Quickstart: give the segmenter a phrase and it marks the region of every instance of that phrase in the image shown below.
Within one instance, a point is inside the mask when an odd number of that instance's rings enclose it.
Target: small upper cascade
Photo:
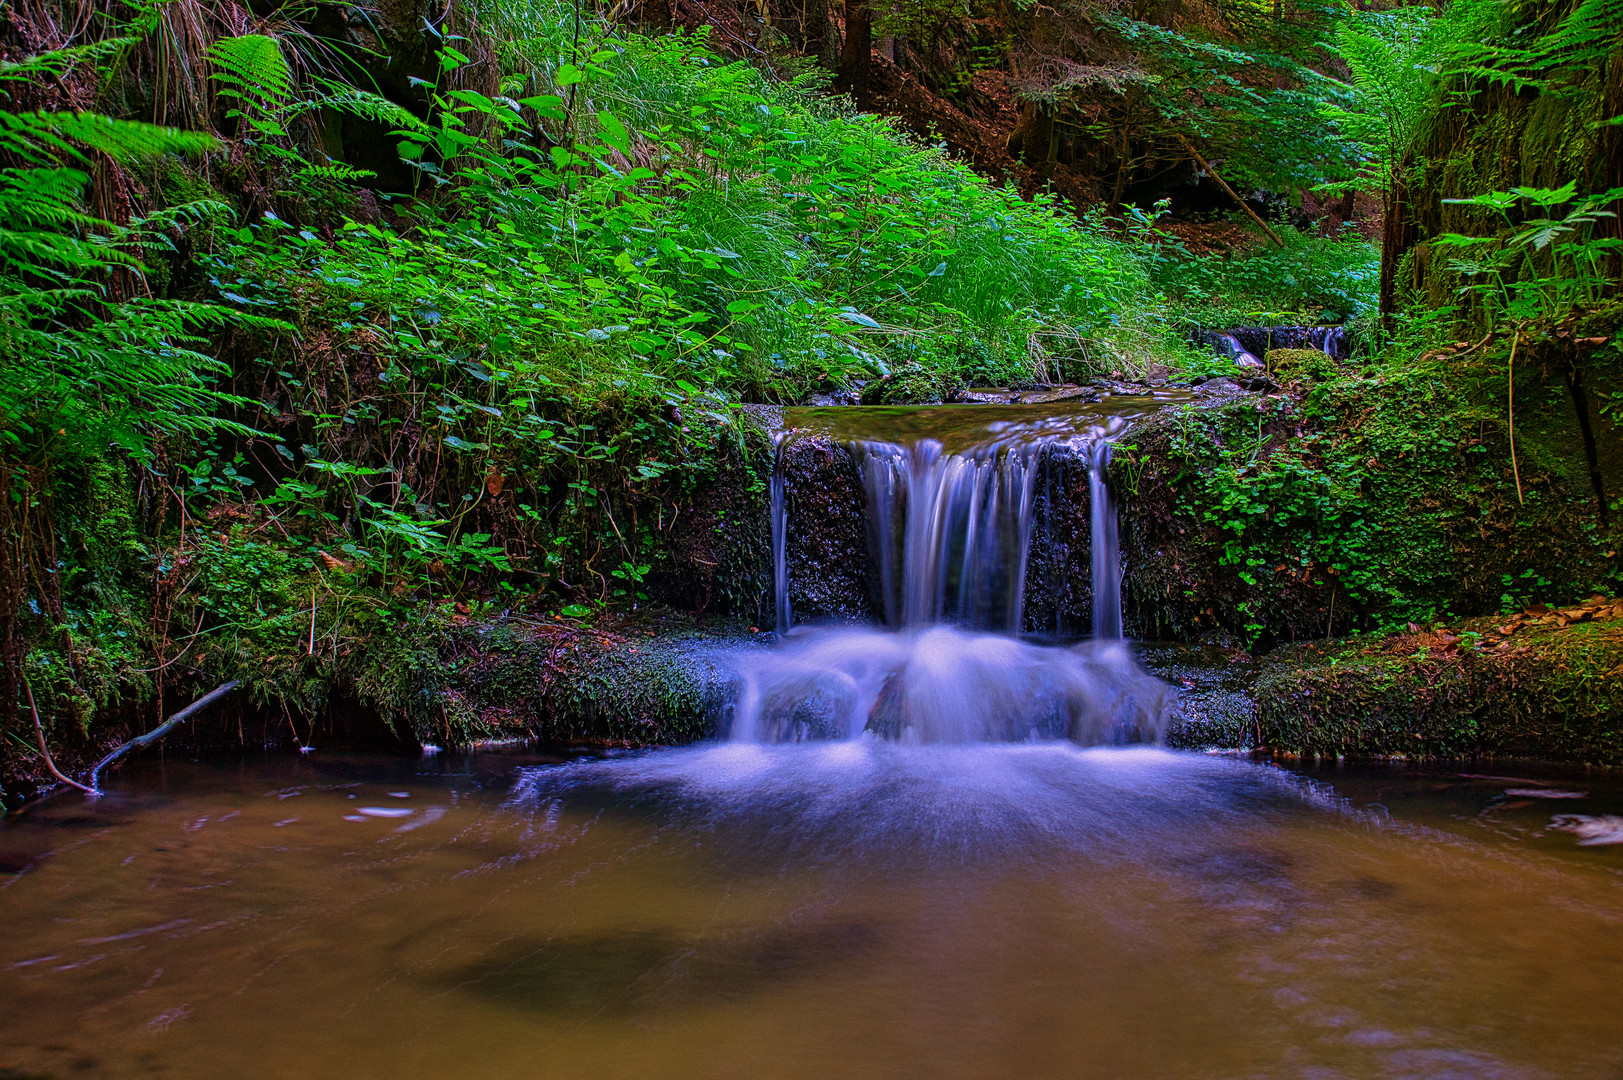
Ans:
[[[1275,349],[1316,349],[1337,360],[1346,360],[1350,354],[1351,345],[1345,328],[1339,325],[1319,326],[1283,325],[1240,327],[1225,330],[1203,329],[1193,332],[1195,343],[1207,346],[1242,367],[1262,367],[1269,351]]]
[[[866,498],[864,519],[877,606],[889,628],[918,628],[942,623],[1018,635],[1022,628],[1027,570],[1043,454],[1056,444],[1065,444],[1088,461],[1093,518],[1093,593],[1107,609],[1094,613],[1095,636],[1121,637],[1120,578],[1115,509],[1106,481],[1110,445],[1144,406],[1134,401],[1114,405],[1080,404],[1069,407],[979,406],[800,410],[813,415],[809,430],[832,437],[852,459]],[[780,439],[770,494],[777,624],[780,631],[793,626],[789,601],[791,570],[788,565],[789,499],[782,461],[791,436]]]

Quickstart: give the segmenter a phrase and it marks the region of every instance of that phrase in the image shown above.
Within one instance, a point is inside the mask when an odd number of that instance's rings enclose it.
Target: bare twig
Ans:
[[[43,728],[29,680],[24,676],[22,681],[29,701],[40,751],[49,771],[58,779],[71,786],[91,794],[96,794],[95,789],[80,783],[65,775],[56,767],[47,747]]]
[[[90,772],[91,787],[87,788],[79,784],[73,785],[94,794],[99,794],[99,777],[102,771],[132,751],[152,744],[160,740],[176,727],[192,718],[195,714],[228,694],[240,685],[240,680],[231,680],[214,689],[170,717],[156,728],[121,745],[98,762]]]

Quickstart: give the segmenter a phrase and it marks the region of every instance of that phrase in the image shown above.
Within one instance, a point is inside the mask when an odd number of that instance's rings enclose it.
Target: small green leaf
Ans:
[[[628,157],[631,153],[631,136],[624,124],[609,111],[601,111],[598,115],[604,142]]]

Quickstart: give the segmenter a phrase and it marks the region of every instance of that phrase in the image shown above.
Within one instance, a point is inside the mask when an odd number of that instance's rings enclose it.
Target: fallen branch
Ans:
[[[1199,153],[1188,139],[1179,133],[1178,138],[1200,168],[1211,176],[1234,201],[1260,226],[1270,239],[1282,249],[1286,247],[1285,243],[1278,235],[1250,206],[1247,202],[1232,189]]]
[[[152,744],[160,740],[176,727],[192,718],[195,714],[228,694],[240,685],[240,680],[232,680],[216,688],[174,714],[152,731],[132,739],[118,747],[98,762],[90,772],[91,786],[87,788],[72,781],[75,786],[94,794],[99,794],[99,777],[102,771],[130,752]]]
[[[96,794],[94,787],[88,787],[63,774],[55,765],[47,746],[42,724],[31,687],[25,676],[23,681],[31,709],[40,751],[49,771],[58,779],[71,786],[91,794]]]

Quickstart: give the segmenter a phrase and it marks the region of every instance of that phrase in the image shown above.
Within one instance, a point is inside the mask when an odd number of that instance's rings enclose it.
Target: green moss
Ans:
[[[955,370],[909,365],[892,374],[873,381],[863,388],[861,399],[863,405],[904,405],[938,403],[960,400],[967,389],[967,384]]]
[[[1268,370],[1289,378],[1300,378],[1312,381],[1320,381],[1335,374],[1338,367],[1334,359],[1321,350],[1309,349],[1269,349],[1264,360]]]
[[[1261,648],[1331,633],[1389,627],[1443,613],[1480,614],[1525,601],[1563,602],[1619,585],[1617,521],[1599,526],[1581,447],[1557,467],[1519,445],[1520,498],[1504,433],[1448,380],[1376,370],[1340,373],[1297,396],[1285,395],[1170,411],[1136,430],[1111,463],[1119,490],[1133,492],[1122,508],[1128,618],[1133,632],[1147,639],[1234,641]]]
[[[1433,634],[1409,633],[1372,642],[1314,646],[1269,658],[1256,682],[1257,719],[1262,740],[1269,747],[1314,755],[1342,754],[1434,757],[1523,756],[1614,765],[1623,764],[1623,683],[1616,670],[1623,664],[1623,626],[1612,623],[1522,632],[1517,647],[1502,650],[1477,648],[1474,633],[1491,631],[1492,621],[1462,625],[1463,643],[1445,644]]]
[[[715,735],[730,694],[731,677],[718,655],[728,635],[679,627],[651,631],[628,625],[613,631],[531,621],[507,620],[458,626],[440,635],[435,648],[411,656],[372,689],[378,705],[399,711],[419,741],[453,745],[494,738],[522,738],[574,743],[643,745],[680,743]]]

